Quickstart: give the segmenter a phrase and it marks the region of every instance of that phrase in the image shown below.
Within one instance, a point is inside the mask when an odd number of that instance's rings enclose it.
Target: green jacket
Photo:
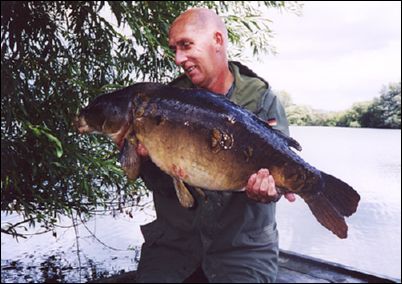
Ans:
[[[225,192],[205,191],[206,199],[202,197],[190,187],[196,202],[195,208],[187,209],[182,207],[179,203],[170,177],[159,170],[152,162],[148,161],[142,165],[141,175],[147,187],[152,190],[157,218],[156,220],[141,227],[145,241],[142,247],[141,257],[137,272],[137,282],[181,282],[190,275],[201,265],[204,272],[210,282],[253,282],[274,282],[277,272],[278,250],[278,238],[275,217],[275,203],[266,204],[260,203],[248,198],[244,192]],[[235,79],[234,84],[227,95],[229,99],[253,112],[264,120],[276,119],[277,124],[276,128],[288,134],[288,124],[284,110],[279,101],[272,93],[268,84],[246,67],[236,62],[230,62],[230,69]],[[172,85],[188,88],[194,87],[189,79],[182,76],[172,82]]]

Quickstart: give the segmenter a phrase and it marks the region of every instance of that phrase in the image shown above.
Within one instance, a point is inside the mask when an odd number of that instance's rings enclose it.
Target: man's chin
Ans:
[[[202,78],[201,78],[198,76],[193,76],[187,75],[187,76],[194,85],[202,87],[201,86],[203,81]]]

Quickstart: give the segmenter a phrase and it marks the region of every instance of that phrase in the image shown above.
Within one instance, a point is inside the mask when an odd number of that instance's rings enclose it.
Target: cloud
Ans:
[[[303,16],[299,17],[292,14],[285,14],[272,16],[274,22],[273,29],[277,35],[274,42],[279,53],[277,56],[269,55],[263,59],[263,63],[253,63],[253,69],[259,74],[267,79],[275,89],[288,91],[296,103],[311,105],[315,108],[330,110],[339,110],[348,108],[355,102],[369,100],[379,95],[379,91],[383,85],[401,80],[401,2],[395,2],[320,2],[309,2],[305,4]]]

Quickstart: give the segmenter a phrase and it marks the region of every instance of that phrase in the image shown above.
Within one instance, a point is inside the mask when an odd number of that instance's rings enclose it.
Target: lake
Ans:
[[[320,127],[291,127],[291,135],[304,147],[300,155],[312,165],[347,182],[359,192],[361,199],[357,212],[346,220],[349,226],[348,239],[341,240],[320,225],[313,216],[305,203],[299,197],[295,203],[290,203],[283,199],[278,204],[277,217],[281,248],[357,268],[365,271],[400,279],[401,273],[401,131],[397,130]],[[133,219],[123,212],[113,218],[111,213],[99,215],[79,227],[77,236],[69,220],[62,220],[63,227],[58,228],[56,238],[49,233],[16,241],[9,236],[2,234],[1,241],[1,281],[19,283],[52,281],[65,282],[85,282],[89,279],[110,275],[122,271],[127,271],[136,269],[139,256],[138,250],[143,240],[138,226],[152,221],[154,217],[150,200],[146,198],[144,208],[132,208]],[[16,215],[6,215],[2,213],[1,222],[16,222],[20,218]],[[40,231],[39,227],[28,232]]]

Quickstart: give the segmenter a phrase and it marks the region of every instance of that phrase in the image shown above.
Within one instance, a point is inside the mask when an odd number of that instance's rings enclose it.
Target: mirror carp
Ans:
[[[151,159],[161,170],[172,177],[179,201],[185,207],[193,207],[194,199],[185,184],[207,190],[230,191],[240,191],[244,189],[250,176],[262,168],[268,168],[278,188],[299,195],[308,205],[316,219],[325,227],[341,238],[346,238],[348,227],[344,218],[351,216],[357,209],[360,196],[351,186],[337,178],[321,171],[305,162],[293,149],[302,150],[298,142],[272,127],[252,113],[233,103],[223,96],[214,94],[201,89],[182,89],[156,83],[139,83],[120,90],[99,96],[80,112],[75,121],[76,126],[80,133],[101,133],[108,136],[117,144],[121,151],[120,162],[129,179],[136,179],[140,172],[141,159],[136,152],[137,143],[141,142],[148,151]]]

